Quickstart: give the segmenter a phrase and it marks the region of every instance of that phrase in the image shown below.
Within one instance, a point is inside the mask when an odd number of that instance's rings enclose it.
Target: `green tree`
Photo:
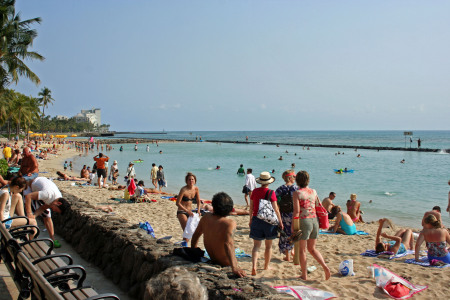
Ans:
[[[23,124],[26,130],[29,126],[31,124],[37,120],[39,120],[39,105],[37,99],[32,97],[26,96],[20,93],[16,93],[11,104],[11,117],[13,121],[16,125],[16,134],[19,135],[21,127]]]
[[[35,23],[40,23],[41,19],[37,18],[21,21],[20,16],[15,11],[15,0],[0,0],[0,92],[4,91],[9,84],[13,82],[18,83],[19,77],[24,76],[36,84],[40,84],[40,79],[24,62],[24,60],[44,60],[44,57],[33,51],[28,51],[28,48],[32,46],[33,41],[37,36],[37,31],[30,27]]]
[[[39,93],[38,95],[41,96],[39,99],[40,106],[42,107],[42,118],[41,129],[41,133],[44,133],[44,124],[45,110],[48,106],[50,103],[51,105],[54,100],[51,94],[51,90],[46,87],[44,87]]]

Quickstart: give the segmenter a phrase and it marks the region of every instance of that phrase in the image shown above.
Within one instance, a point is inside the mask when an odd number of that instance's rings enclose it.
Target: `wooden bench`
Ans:
[[[3,223],[0,223],[0,232],[1,236],[0,247],[0,259],[4,261],[19,291],[19,299],[28,299],[31,295],[33,299],[59,299],[78,300],[87,299],[91,300],[96,299],[119,299],[115,294],[98,294],[93,288],[82,286],[86,277],[86,273],[83,267],[79,265],[72,265],[73,261],[69,254],[53,253],[53,241],[50,239],[40,239],[28,240],[27,236],[35,230],[35,226],[27,225],[17,227],[7,230]]]

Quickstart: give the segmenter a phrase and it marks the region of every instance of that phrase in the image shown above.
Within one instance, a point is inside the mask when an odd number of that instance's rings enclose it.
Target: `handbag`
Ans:
[[[271,203],[270,199],[273,192],[274,191],[271,190],[267,191],[264,199],[260,199],[259,203],[259,207],[257,215],[257,219],[258,218],[272,225],[278,225],[279,221]]]
[[[324,208],[320,202],[320,200],[317,200],[316,203],[315,210],[318,220],[320,229],[327,229],[329,228],[328,211]],[[318,202],[318,206],[317,204]]]

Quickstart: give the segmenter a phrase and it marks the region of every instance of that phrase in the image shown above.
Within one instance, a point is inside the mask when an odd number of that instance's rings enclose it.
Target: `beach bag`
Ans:
[[[196,229],[200,220],[199,214],[198,213],[194,213],[194,216],[189,216],[188,220],[187,221],[185,229],[183,233],[183,238],[190,239],[192,238],[192,236]]]
[[[257,215],[257,219],[258,218],[272,225],[278,225],[279,221],[271,203],[270,199],[273,192],[272,190],[267,190],[266,194],[264,199],[260,199],[259,203],[259,207]]]
[[[320,201],[316,201],[316,204],[315,209],[319,224],[319,228],[322,229],[328,229],[329,227],[328,212],[322,205]]]
[[[410,292],[411,290],[400,282],[394,282],[392,278],[383,288],[386,293],[393,297],[397,299],[400,298],[407,296]]]
[[[280,199],[278,203],[279,209],[281,213],[292,213],[293,211],[293,198],[291,193],[289,191],[289,193],[284,195],[280,197]]]

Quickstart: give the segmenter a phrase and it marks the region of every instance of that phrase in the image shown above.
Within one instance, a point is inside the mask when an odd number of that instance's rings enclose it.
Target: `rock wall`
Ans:
[[[130,226],[127,222],[116,217],[94,209],[81,199],[66,193],[62,193],[72,206],[62,214],[52,214],[56,232],[60,235],[85,259],[93,263],[103,270],[104,274],[123,290],[127,292],[133,298],[142,299],[145,291],[145,284],[152,277],[172,266],[184,266],[191,272],[195,273],[202,283],[208,290],[209,298],[217,300],[222,299],[276,299],[277,293],[266,285],[255,282],[253,278],[237,278],[231,271],[230,267],[223,268],[209,264],[200,263],[194,264],[182,258],[172,254],[174,247],[172,240],[161,240],[157,241],[136,225]]]

